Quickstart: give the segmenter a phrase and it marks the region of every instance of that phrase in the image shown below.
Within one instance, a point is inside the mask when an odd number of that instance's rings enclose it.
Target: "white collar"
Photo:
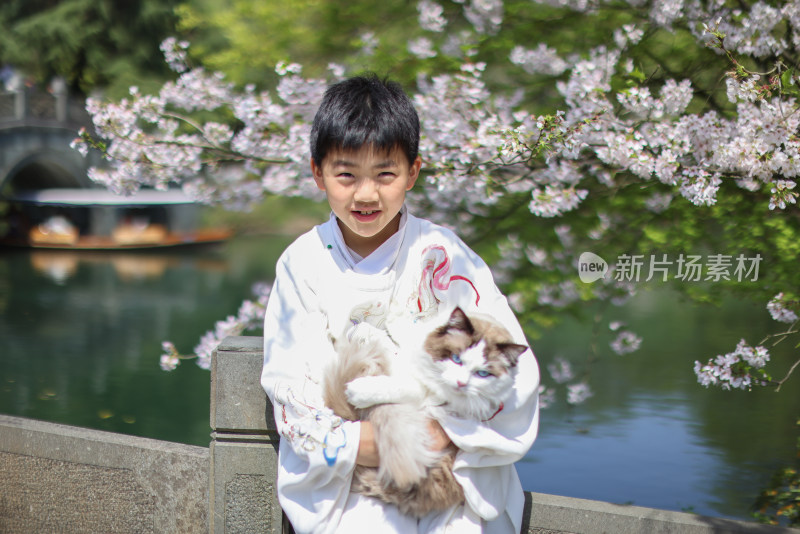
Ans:
[[[351,270],[360,274],[383,274],[390,270],[394,264],[400,250],[404,238],[407,219],[407,209],[404,204],[400,212],[401,216],[398,231],[391,236],[374,251],[366,257],[361,257],[346,245],[335,215],[331,212],[330,221],[334,229],[334,236],[335,244]]]

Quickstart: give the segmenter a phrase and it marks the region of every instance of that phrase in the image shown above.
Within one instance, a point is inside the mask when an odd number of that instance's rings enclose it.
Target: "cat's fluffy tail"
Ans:
[[[364,495],[377,498],[387,503],[396,505],[402,513],[416,517],[423,517],[434,511],[445,510],[451,507],[464,502],[464,494],[463,489],[456,480],[452,471],[452,467],[458,450],[452,443],[446,450],[441,460],[429,470],[427,476],[417,484],[407,489],[402,490],[393,485],[387,486],[381,483],[376,470],[360,467],[356,469],[353,485],[353,490]]]
[[[443,453],[431,451],[432,439],[428,429],[428,419],[425,412],[419,406],[406,404],[387,404],[374,407],[370,412],[368,418],[372,424],[380,459],[380,466],[378,470],[378,477],[384,485],[394,484],[398,489],[405,490],[417,483],[426,476],[428,469],[441,459]]]

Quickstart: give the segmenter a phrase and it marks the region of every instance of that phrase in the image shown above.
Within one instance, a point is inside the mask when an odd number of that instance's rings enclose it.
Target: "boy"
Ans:
[[[280,257],[265,320],[265,357],[261,383],[273,404],[280,434],[278,489],[280,503],[297,533],[504,533],[519,532],[524,498],[513,463],[525,454],[535,440],[538,424],[538,368],[533,354],[523,354],[518,363],[514,391],[499,413],[486,422],[463,420],[450,416],[429,423],[432,447],[440,450],[452,442],[460,449],[453,470],[465,492],[466,504],[418,519],[402,515],[395,507],[348,491],[355,465],[378,466],[379,458],[369,422],[342,421],[323,405],[320,388],[322,369],[335,355],[327,333],[338,335],[350,324],[365,321],[388,330],[401,345],[403,328],[432,318],[438,309],[461,308],[494,316],[511,332],[517,343],[527,344],[520,327],[485,263],[450,231],[409,214],[404,205],[405,193],[412,188],[420,172],[418,115],[408,97],[397,84],[372,77],[356,77],[329,87],[314,120],[311,136],[311,167],[317,186],[325,192],[332,211],[330,219],[297,239]]]

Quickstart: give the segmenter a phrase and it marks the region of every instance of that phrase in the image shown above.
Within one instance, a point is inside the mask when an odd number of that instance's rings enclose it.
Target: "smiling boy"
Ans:
[[[273,404],[277,427],[281,435],[278,472],[278,495],[282,507],[297,532],[330,533],[502,533],[519,532],[524,499],[514,465],[532,445],[538,429],[538,368],[532,353],[520,358],[513,393],[500,412],[489,421],[462,420],[452,416],[429,422],[431,448],[440,449],[452,442],[460,449],[452,470],[464,490],[466,503],[417,520],[402,514],[395,507],[349,491],[355,465],[377,466],[380,460],[369,422],[342,421],[323,404],[320,387],[322,369],[336,355],[328,336],[341,334],[348,325],[365,321],[388,331],[402,346],[403,332],[457,305],[466,311],[492,315],[506,327],[518,343],[527,344],[516,318],[494,283],[487,265],[452,232],[407,212],[404,198],[419,176],[422,161],[418,155],[419,123],[414,107],[399,85],[372,77],[356,77],[329,87],[314,120],[311,137],[311,167],[316,185],[325,192],[332,211],[330,219],[297,239],[280,257],[265,319],[264,365],[261,382]]]
[[[335,216],[345,242],[350,249],[361,257],[365,258],[399,230],[400,211],[403,206],[406,192],[413,187],[419,174],[421,163],[419,155],[410,163],[401,149],[395,147],[386,151],[367,146],[359,149],[345,151],[338,149],[327,155],[321,166],[311,159],[311,166],[318,189],[326,192],[327,199]]]

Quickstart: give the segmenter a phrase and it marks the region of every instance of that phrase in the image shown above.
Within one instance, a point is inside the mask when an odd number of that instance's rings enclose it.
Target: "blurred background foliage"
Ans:
[[[45,83],[57,75],[64,77],[72,89],[87,92],[102,87],[111,99],[123,96],[132,84],[145,91],[157,89],[157,84],[171,77],[158,46],[165,37],[174,36],[190,41],[192,63],[225,73],[230,80],[240,85],[252,83],[269,88],[275,81],[274,67],[280,60],[302,63],[306,76],[322,76],[330,62],[342,64],[351,72],[372,71],[392,77],[412,90],[418,75],[457,71],[461,62],[444,55],[420,60],[407,50],[408,40],[425,35],[440,47],[471,26],[462,16],[462,6],[452,2],[443,3],[447,29],[439,34],[421,31],[415,1],[388,2],[376,0],[353,2],[327,2],[320,0],[285,0],[277,3],[254,0],[130,0],[122,3],[109,0],[6,0],[0,7],[0,64],[20,69],[32,82]],[[532,6],[528,0],[505,1],[505,18],[500,32],[469,36],[460,46],[474,50],[471,60],[488,63],[487,83],[495,89],[525,88],[526,104],[537,112],[552,112],[561,99],[553,89],[552,76],[532,75],[508,62],[509,53],[517,44],[532,48],[542,41],[565,57],[613,41],[613,32],[625,24],[645,22],[646,10],[623,10],[611,6],[588,15],[543,5]],[[658,88],[666,77],[691,78],[701,90],[697,107],[725,108],[724,89],[724,72],[728,68],[713,51],[697,47],[695,37],[682,30],[671,32],[661,29],[648,32],[633,50],[636,69],[630,76]],[[367,47],[370,33],[378,38],[375,48]],[[615,81],[624,85],[624,76]]]
[[[159,49],[159,44],[165,37],[174,34],[178,19],[174,11],[179,2],[175,0],[127,0],[123,2],[112,0],[4,0],[0,5],[0,64],[20,70],[27,83],[45,85],[55,76],[63,76],[71,90],[86,94],[97,88],[103,88],[111,96],[118,97],[127,93],[128,86],[138,85],[144,90],[155,90],[170,73]]]

